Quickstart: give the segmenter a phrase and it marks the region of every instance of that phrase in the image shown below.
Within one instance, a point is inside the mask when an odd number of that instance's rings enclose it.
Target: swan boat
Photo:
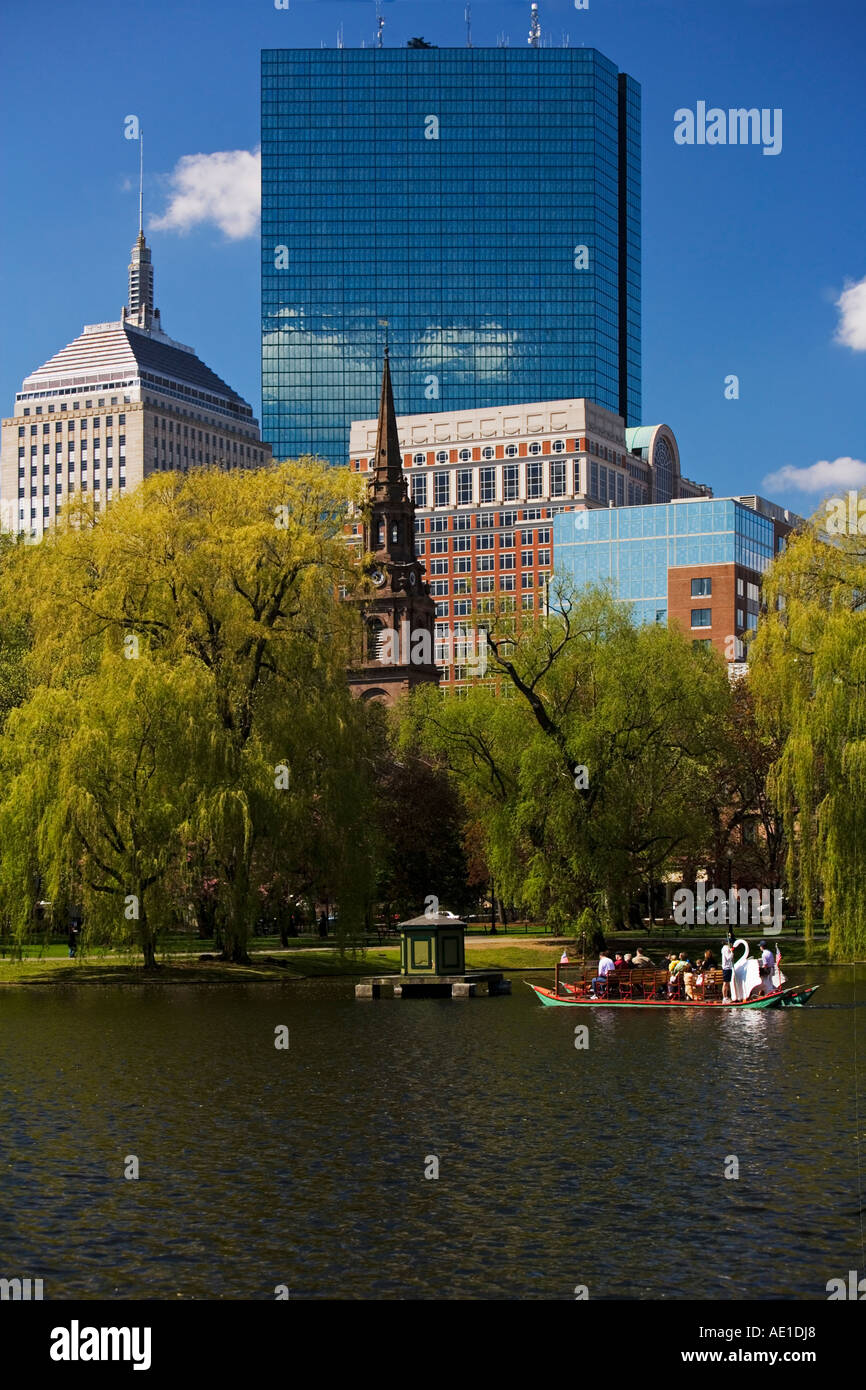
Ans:
[[[543,1006],[566,1007],[646,1008],[740,1010],[797,1007],[805,1005],[819,986],[787,986],[777,959],[771,991],[763,993],[758,960],[750,958],[748,942],[738,938],[733,948],[744,947],[744,953],[734,961],[730,1000],[721,998],[721,971],[715,970],[703,976],[696,975],[696,997],[685,997],[683,976],[676,977],[678,993],[670,998],[668,991],[668,972],[650,967],[629,971],[617,969],[606,977],[602,992],[594,993],[592,983],[595,972],[583,970],[583,980],[569,983],[564,977],[567,971],[576,968],[560,962],[556,966],[554,989],[547,988],[525,980]]]

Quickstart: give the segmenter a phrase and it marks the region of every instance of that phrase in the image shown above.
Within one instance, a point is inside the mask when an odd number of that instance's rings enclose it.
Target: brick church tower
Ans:
[[[375,561],[371,575],[376,592],[360,601],[363,629],[361,663],[349,672],[350,687],[358,697],[393,705],[401,694],[424,682],[439,683],[440,673],[434,662],[434,628],[435,606],[424,578],[424,569],[415,552],[414,509],[403,470],[388,351],[386,347],[385,354],[375,456],[369,482],[369,492],[364,532],[364,549]]]

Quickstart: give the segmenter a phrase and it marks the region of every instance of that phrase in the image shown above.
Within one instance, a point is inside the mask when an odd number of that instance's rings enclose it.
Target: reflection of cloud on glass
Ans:
[[[269,383],[268,369],[293,362],[303,364],[305,385],[314,381],[322,364],[339,367],[343,382],[357,401],[378,400],[383,339],[369,332],[368,345],[358,341],[358,333],[348,334],[335,329],[316,331],[306,326],[304,308],[284,306],[267,314],[263,336],[263,395],[268,400],[280,399],[282,388]],[[434,373],[453,381],[508,382],[517,348],[519,334],[493,321],[476,328],[464,323],[449,324],[431,323],[407,347],[391,326],[392,359],[398,373],[405,364],[420,379]]]
[[[501,324],[493,321],[478,328],[465,324],[454,324],[447,327],[440,324],[432,324],[425,330],[413,352],[414,361],[423,371],[446,370],[450,379],[479,380],[508,380],[510,363],[518,336],[514,330],[505,330]]]

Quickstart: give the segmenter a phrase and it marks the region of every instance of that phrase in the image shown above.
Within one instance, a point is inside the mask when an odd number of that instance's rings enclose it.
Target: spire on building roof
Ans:
[[[139,223],[138,235],[134,244],[128,269],[129,277],[129,290],[128,303],[123,317],[128,322],[142,329],[149,330],[153,327],[160,328],[159,313],[154,307],[154,276],[150,250],[147,245],[143,230],[143,131],[139,130],[140,152]]]
[[[389,347],[385,347],[385,351],[378,423],[374,470],[374,479],[376,483],[403,483],[402,456],[391,376]]]

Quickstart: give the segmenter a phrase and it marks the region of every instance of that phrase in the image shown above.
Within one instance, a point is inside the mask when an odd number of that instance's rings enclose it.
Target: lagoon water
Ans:
[[[273,1299],[280,1284],[295,1298],[572,1299],[581,1284],[592,1298],[825,1299],[827,1281],[863,1266],[857,1200],[855,1049],[866,1074],[866,970],[861,969],[788,970],[791,983],[817,979],[822,987],[808,1008],[741,1014],[544,1010],[516,976],[510,999],[355,1002],[347,980],[268,986],[3,989],[0,998],[2,1275],[44,1279],[45,1298]],[[589,1028],[589,1048],[574,1048],[576,1024]],[[273,1046],[279,1024],[290,1029],[288,1051]],[[139,1180],[122,1176],[131,1155],[138,1158]],[[739,1161],[739,1179],[723,1176],[730,1155]]]

